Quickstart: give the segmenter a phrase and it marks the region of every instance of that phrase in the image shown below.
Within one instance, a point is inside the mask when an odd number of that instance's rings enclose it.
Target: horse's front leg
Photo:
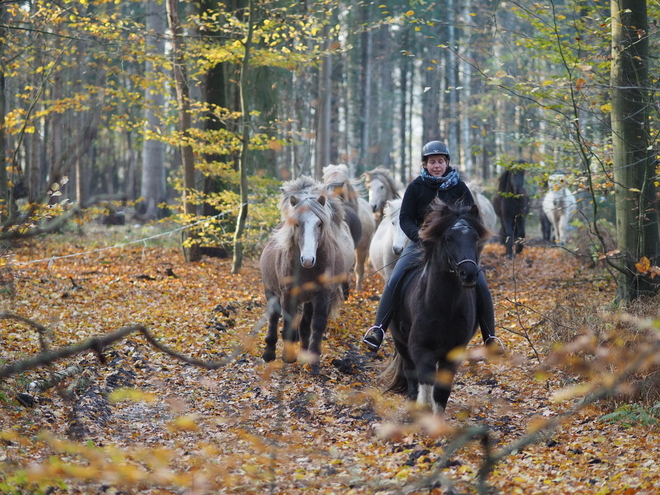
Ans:
[[[503,223],[503,225],[505,236],[506,255],[510,258],[513,258],[514,227],[514,222],[511,218],[507,218]]]
[[[296,361],[296,353],[294,344],[298,339],[298,332],[297,328],[298,322],[298,317],[297,306],[294,299],[287,293],[282,299],[283,321],[284,319],[283,330],[283,336],[284,345],[282,357],[284,362],[291,363]]]
[[[446,408],[451,391],[454,378],[458,367],[453,363],[443,360],[438,365],[438,369],[437,374],[438,378],[433,388],[433,410],[435,414],[443,414]]]
[[[334,291],[324,290],[314,296],[313,303],[313,312],[311,320],[311,334],[308,346],[302,348],[309,351],[312,361],[311,365],[313,374],[317,374],[320,370],[319,363],[320,359],[323,335],[327,327],[332,298]]]
[[[368,252],[368,246],[364,247],[360,245],[356,251],[356,263],[354,269],[355,269],[356,283],[356,291],[363,291],[364,269]]]
[[[269,362],[275,359],[276,355],[276,346],[278,338],[277,331],[281,312],[280,299],[271,291],[266,289],[267,305],[267,312],[268,326],[265,341],[266,346],[262,356],[265,362]]]
[[[514,225],[514,234],[516,249],[516,254],[520,254],[523,249],[523,240],[526,236],[525,225],[525,217],[521,215],[516,217]]]
[[[311,332],[311,326],[314,309],[313,302],[308,302],[303,305],[303,310],[298,332],[300,338],[301,344],[301,349],[308,349],[310,340]]]
[[[433,387],[436,380],[436,362],[434,354],[431,350],[426,348],[422,343],[411,343],[410,350],[410,356],[416,370],[416,377],[419,383],[417,396],[410,399],[417,399],[417,404],[421,406],[431,407],[433,403]]]

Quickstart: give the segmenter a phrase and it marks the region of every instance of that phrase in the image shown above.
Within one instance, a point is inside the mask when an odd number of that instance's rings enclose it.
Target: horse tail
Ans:
[[[389,391],[404,394],[408,392],[408,381],[404,372],[404,362],[402,358],[395,348],[393,351],[387,366],[380,375],[379,379],[383,385],[385,391]]]

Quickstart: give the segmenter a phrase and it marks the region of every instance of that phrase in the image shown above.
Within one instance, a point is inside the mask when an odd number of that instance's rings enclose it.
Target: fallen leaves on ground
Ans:
[[[553,394],[570,383],[565,373],[539,366],[548,353],[541,336],[556,305],[578,290],[606,306],[613,297],[613,289],[559,248],[529,247],[513,261],[506,258],[500,245],[487,245],[482,262],[495,300],[499,336],[507,349],[505,356],[480,359],[481,337],[475,337],[468,351],[474,355],[459,370],[444,421],[409,406],[401,396],[380,393],[377,377],[393,347],[389,337],[378,356],[362,349],[360,339],[373,320],[382,283],[378,275],[367,277],[364,291],[352,294],[326,332],[319,376],[312,375],[305,364],[264,363],[261,358],[264,329],[256,326],[266,309],[256,260],[247,260],[240,274],[230,275],[230,261],[208,258],[199,263],[186,264],[179,249],[128,247],[36,263],[22,263],[55,255],[46,241],[17,247],[11,260],[12,272],[3,301],[4,308],[49,328],[48,343],[54,350],[129,325],[145,325],[164,346],[197,359],[217,361],[240,349],[237,357],[215,371],[187,365],[153,349],[138,333],[104,350],[105,365],[91,352],[52,365],[54,372],[76,363],[82,366],[90,384],[65,400],[55,388],[37,395],[31,408],[14,400],[31,382],[48,378],[48,369],[35,369],[0,383],[0,492],[12,486],[40,486],[51,493],[375,493],[446,493],[451,484],[456,492],[477,493],[478,472],[483,461],[483,445],[475,440],[446,457],[454,437],[469,426],[485,426],[492,450],[506,446],[565,411],[572,403],[552,401]],[[626,428],[597,420],[603,413],[593,406],[578,412],[537,442],[505,457],[488,476],[488,484],[502,493],[656,493],[660,487],[657,431],[651,427]],[[6,364],[34,356],[41,350],[36,330],[19,321],[2,320],[0,362]],[[82,248],[72,244],[67,250],[58,245],[58,256],[77,253]]]

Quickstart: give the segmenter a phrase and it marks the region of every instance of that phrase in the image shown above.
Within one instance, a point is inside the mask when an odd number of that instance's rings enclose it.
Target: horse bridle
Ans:
[[[459,268],[462,264],[467,263],[473,263],[477,268],[480,273],[481,269],[476,261],[472,259],[468,258],[464,259],[459,262],[457,262],[453,256],[449,252],[446,245],[446,238],[444,234],[442,241],[445,247],[445,250],[447,254],[448,263],[450,268],[449,272],[454,274],[459,275]],[[459,222],[463,221],[468,229],[475,230],[471,226],[466,223],[464,219],[458,219],[452,226],[447,229],[447,231],[454,229]]]

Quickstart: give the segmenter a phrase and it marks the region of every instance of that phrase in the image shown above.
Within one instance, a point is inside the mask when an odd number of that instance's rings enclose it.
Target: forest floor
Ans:
[[[184,363],[155,349],[137,332],[103,350],[105,365],[93,351],[54,363],[53,372],[79,363],[89,383],[73,391],[68,399],[54,387],[40,393],[30,392],[29,383],[49,378],[48,368],[37,368],[0,381],[0,492],[13,493],[79,493],[209,494],[220,493],[477,493],[485,453],[505,453],[488,474],[482,492],[511,494],[568,493],[658,493],[660,489],[660,435],[656,426],[624,425],[600,419],[608,411],[602,403],[579,408],[554,425],[580,398],[557,399],[556,392],[577,382],[577,377],[551,362],[548,335],[562,325],[573,325],[576,336],[587,318],[605,318],[615,290],[610,280],[557,247],[529,246],[514,260],[506,259],[501,245],[487,244],[482,261],[495,300],[498,334],[507,350],[503,357],[485,357],[479,336],[474,339],[457,377],[443,421],[407,405],[403,396],[381,393],[377,377],[393,347],[389,339],[377,355],[364,350],[359,341],[373,320],[382,283],[378,275],[368,277],[364,291],[352,293],[326,331],[320,375],[312,375],[305,364],[264,363],[261,357],[264,329],[258,325],[266,307],[256,260],[246,260],[240,274],[230,275],[231,260],[205,258],[200,263],[185,263],[179,249],[138,245],[107,249],[80,236],[61,240],[40,240],[14,245],[2,270],[2,309],[47,327],[50,347],[56,349],[132,325],[143,325],[165,346],[198,360],[215,361],[237,354],[215,370]],[[40,353],[39,335],[30,324],[11,318],[0,320],[0,368]],[[490,441],[461,440],[480,427]],[[20,404],[15,398],[21,393],[34,399],[34,404]],[[532,435],[535,442],[517,447],[515,443]]]

